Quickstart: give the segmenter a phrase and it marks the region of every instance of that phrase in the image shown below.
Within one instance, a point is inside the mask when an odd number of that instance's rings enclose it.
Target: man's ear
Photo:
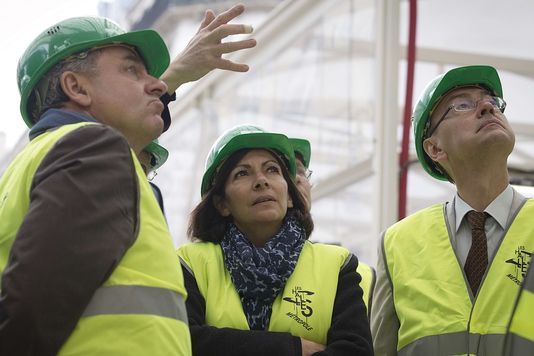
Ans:
[[[91,97],[88,93],[87,89],[88,83],[87,78],[83,74],[70,71],[66,71],[60,75],[60,81],[61,87],[64,92],[69,98],[70,100],[83,107],[88,107],[91,103]]]
[[[215,195],[213,198],[213,203],[215,207],[223,217],[227,217],[231,215],[231,213],[228,207],[224,198],[220,196]]]
[[[434,137],[429,137],[423,141],[423,148],[426,153],[432,160],[437,162],[442,161],[447,158],[447,154],[441,147],[438,140]]]

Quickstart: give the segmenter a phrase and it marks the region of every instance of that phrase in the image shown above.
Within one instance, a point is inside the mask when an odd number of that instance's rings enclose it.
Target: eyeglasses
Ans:
[[[423,137],[426,138],[430,137],[444,120],[448,114],[452,111],[456,113],[464,113],[472,111],[477,109],[480,102],[487,101],[491,103],[494,108],[498,109],[503,114],[506,107],[506,102],[502,98],[494,96],[486,96],[481,99],[475,100],[472,98],[464,97],[460,97],[455,100],[446,110],[437,123],[433,129],[429,130],[430,126],[430,119],[428,120]]]
[[[158,174],[156,170],[152,170],[154,171],[150,171],[147,173],[147,177],[148,181],[152,181]]]
[[[304,176],[307,180],[311,180],[310,179],[312,175],[313,171],[306,168],[304,169],[298,169],[297,171],[297,175]]]

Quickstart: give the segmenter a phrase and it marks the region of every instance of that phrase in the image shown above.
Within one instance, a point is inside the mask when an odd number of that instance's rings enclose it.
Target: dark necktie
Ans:
[[[467,219],[472,231],[472,244],[467,257],[464,269],[473,294],[476,295],[487,266],[488,264],[487,241],[484,227],[487,214],[483,212],[479,212],[472,210],[467,213]]]

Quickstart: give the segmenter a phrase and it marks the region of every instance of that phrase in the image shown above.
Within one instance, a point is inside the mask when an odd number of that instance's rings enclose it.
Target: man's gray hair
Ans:
[[[88,50],[69,57],[53,66],[41,79],[37,84],[33,90],[28,101],[29,111],[34,122],[37,122],[45,111],[51,108],[59,108],[64,103],[69,101],[68,97],[61,88],[60,77],[64,72],[69,71],[80,73],[96,73],[96,59],[101,51],[99,50]]]

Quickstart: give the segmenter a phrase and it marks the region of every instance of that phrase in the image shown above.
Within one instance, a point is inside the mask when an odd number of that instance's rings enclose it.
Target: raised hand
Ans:
[[[168,85],[168,92],[172,93],[181,85],[185,83],[198,80],[215,68],[237,72],[246,72],[249,68],[247,64],[238,63],[222,58],[223,54],[230,53],[244,49],[251,48],[256,45],[256,40],[251,38],[238,41],[230,41],[222,42],[222,40],[231,35],[242,34],[248,34],[252,32],[252,26],[243,24],[227,24],[232,20],[244,12],[245,8],[243,4],[239,4],[216,16],[212,10],[207,10],[198,30],[186,47],[171,63],[167,69],[160,78]]]

